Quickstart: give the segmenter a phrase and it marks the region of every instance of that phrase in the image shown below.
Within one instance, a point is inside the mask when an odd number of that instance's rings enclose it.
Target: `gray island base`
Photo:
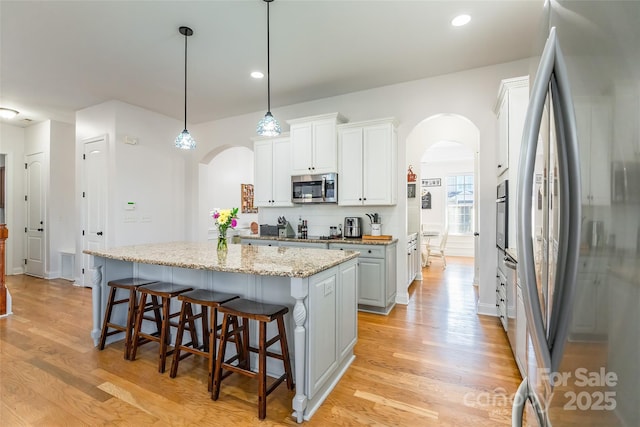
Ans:
[[[293,415],[298,423],[310,418],[335,386],[354,359],[354,347],[357,340],[357,314],[358,252],[347,251],[285,247],[254,246],[230,244],[226,255],[218,255],[215,243],[172,242],[168,243],[130,246],[101,250],[87,250],[83,252],[93,256],[93,283],[92,287],[93,315],[92,339],[97,346],[109,291],[108,281],[128,277],[135,277],[164,281],[193,287],[237,294],[245,298],[288,306],[290,310],[285,319],[296,388],[292,403]],[[112,316],[113,321],[124,324],[126,317],[126,307],[115,306]],[[282,363],[274,363],[267,366],[269,375],[276,377],[283,373]],[[123,334],[110,336],[107,343],[123,339]],[[253,327],[251,339],[252,343],[257,342],[257,328]],[[234,346],[228,346],[226,357],[233,356]],[[172,311],[178,310],[177,302],[173,301]],[[269,336],[275,333],[275,329],[268,329]],[[252,366],[257,366],[253,359]]]

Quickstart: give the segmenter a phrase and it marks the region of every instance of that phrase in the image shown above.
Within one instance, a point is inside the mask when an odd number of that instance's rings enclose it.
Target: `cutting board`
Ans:
[[[392,240],[393,236],[391,235],[383,235],[377,236],[367,235],[363,235],[362,238],[362,240],[371,240],[376,241],[374,240],[383,241],[387,241]]]

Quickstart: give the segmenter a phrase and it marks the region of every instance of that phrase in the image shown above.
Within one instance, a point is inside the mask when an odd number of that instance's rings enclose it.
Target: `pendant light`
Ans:
[[[258,122],[257,129],[257,134],[263,136],[276,136],[281,133],[281,129],[279,123],[273,116],[270,110],[270,48],[269,5],[273,0],[262,0],[267,3],[267,71],[268,93],[268,110],[263,119]]]
[[[191,136],[187,128],[187,38],[193,35],[193,30],[188,27],[182,26],[178,28],[180,33],[185,36],[185,58],[184,62],[185,66],[184,89],[184,129],[177,137],[175,141],[175,147],[183,149],[195,149],[196,145],[196,141]]]

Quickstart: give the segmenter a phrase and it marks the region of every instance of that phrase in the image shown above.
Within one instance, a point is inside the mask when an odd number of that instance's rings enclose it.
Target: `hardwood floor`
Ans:
[[[245,426],[294,425],[290,410],[293,394],[282,385],[268,397],[267,419],[261,422],[257,418],[257,385],[250,379],[232,374],[223,384],[219,401],[212,402],[207,391],[206,361],[193,357],[183,360],[176,379],[156,372],[156,346],[142,346],[136,361],[123,360],[123,342],[110,345],[103,351],[97,351],[91,339],[91,289],[74,287],[64,280],[44,280],[23,276],[7,276],[7,286],[12,294],[14,315],[0,319],[0,426],[146,425],[179,426],[202,424]],[[496,318],[476,315],[474,309],[473,264],[467,259],[450,257],[446,271],[436,262],[424,269],[424,281],[412,283],[410,304],[397,307],[387,316],[359,312],[359,338],[355,348],[356,360],[307,426],[341,425],[400,426],[510,426],[511,397],[521,381],[505,335]]]

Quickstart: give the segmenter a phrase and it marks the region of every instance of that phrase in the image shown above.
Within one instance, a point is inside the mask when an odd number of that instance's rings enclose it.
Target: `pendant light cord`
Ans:
[[[185,77],[184,78],[184,128],[186,131],[187,127],[187,45],[188,31],[185,31],[185,58],[184,73]]]
[[[269,8],[270,2],[267,0],[267,52],[268,56],[267,61],[267,69],[268,91],[268,111],[270,114],[270,23],[270,17]]]

